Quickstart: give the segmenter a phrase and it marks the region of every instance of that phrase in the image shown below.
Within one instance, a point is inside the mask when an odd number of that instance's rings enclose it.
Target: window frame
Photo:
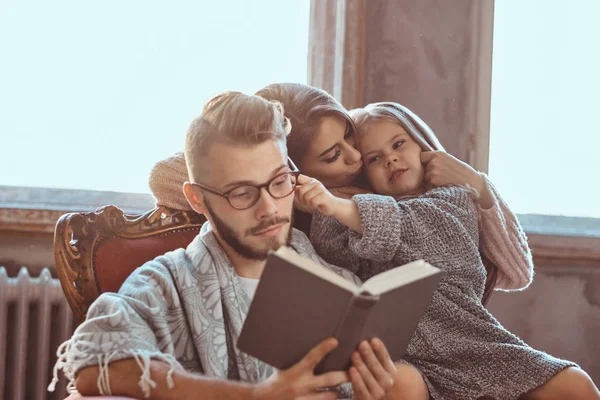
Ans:
[[[89,212],[94,211],[99,207],[107,205],[115,205],[123,210],[128,214],[141,214],[154,208],[154,200],[151,194],[69,189],[58,189],[38,187],[28,187],[0,186],[0,231],[40,233],[53,233],[57,221],[64,214],[75,212]]]

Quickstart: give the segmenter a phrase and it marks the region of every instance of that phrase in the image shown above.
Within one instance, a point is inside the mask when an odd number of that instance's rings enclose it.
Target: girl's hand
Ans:
[[[332,216],[340,202],[340,199],[335,196],[319,181],[313,178],[308,177],[304,175],[299,175],[298,180],[298,184],[296,188],[294,203],[295,207],[300,210],[309,213],[317,210],[326,216]]]
[[[478,190],[480,194],[484,192],[486,185],[483,176],[469,165],[459,160],[450,154],[440,151],[431,151],[427,152],[423,151],[421,154],[421,161],[425,168],[425,182],[431,186],[436,187],[450,185],[469,185]]]
[[[371,194],[372,192],[365,189],[360,188],[352,186],[344,186],[346,187],[330,188],[329,187],[329,191],[335,196],[339,198],[347,199],[351,199],[353,195],[362,194]]]

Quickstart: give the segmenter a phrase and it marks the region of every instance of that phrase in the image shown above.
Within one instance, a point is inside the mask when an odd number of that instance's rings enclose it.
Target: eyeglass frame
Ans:
[[[209,192],[220,196],[226,199],[231,207],[237,210],[246,210],[254,206],[260,200],[262,188],[266,188],[267,193],[274,199],[279,199],[284,198],[292,194],[297,184],[298,178],[301,172],[299,170],[292,160],[288,156],[288,165],[293,171],[283,172],[275,176],[267,182],[260,185],[255,185],[245,184],[237,186],[225,192],[222,192],[200,183],[194,182],[190,182],[190,184],[196,186]],[[229,197],[230,193],[237,189],[246,186],[257,187],[259,195],[248,207],[240,208],[233,206]],[[280,197],[276,197],[271,194],[269,187],[274,180],[285,174],[290,174],[295,175],[296,181],[291,192],[285,196]]]

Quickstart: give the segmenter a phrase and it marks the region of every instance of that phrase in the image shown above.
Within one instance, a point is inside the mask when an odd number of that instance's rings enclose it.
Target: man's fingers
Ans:
[[[348,374],[344,371],[333,371],[320,375],[316,376],[313,381],[314,383],[313,388],[319,388],[334,387],[339,385],[345,383],[349,382],[349,378]]]
[[[375,354],[379,360],[385,370],[391,374],[394,374],[396,371],[396,367],[390,356],[388,351],[386,347],[382,341],[378,338],[371,339],[371,346]]]
[[[382,388],[378,382],[370,369],[365,362],[360,353],[354,352],[352,358],[353,364],[356,368],[366,386],[371,397],[377,398],[381,398],[385,395],[384,388]]]
[[[323,341],[309,351],[305,357],[296,365],[300,368],[313,370],[326,355],[337,347],[338,343],[337,339],[333,338],[328,338]]]
[[[354,398],[356,399],[365,400],[370,399],[369,392],[361,376],[356,367],[351,367],[349,371],[351,383],[353,388]]]
[[[393,384],[393,380],[390,374],[385,370],[383,365],[378,358],[371,347],[370,343],[366,342],[362,342],[359,346],[359,351],[361,356],[367,367],[382,388],[387,391]]]

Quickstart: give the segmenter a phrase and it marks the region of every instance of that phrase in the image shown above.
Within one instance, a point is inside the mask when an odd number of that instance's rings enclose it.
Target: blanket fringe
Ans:
[[[150,398],[151,389],[156,388],[156,382],[151,378],[150,369],[152,358],[167,363],[170,367],[167,376],[167,384],[170,389],[174,388],[173,373],[176,369],[183,369],[179,362],[171,355],[155,351],[137,349],[125,350],[118,350],[96,355],[89,350],[97,350],[97,345],[75,336],[60,345],[57,351],[57,360],[53,369],[53,379],[46,390],[53,392],[58,382],[58,371],[62,370],[68,381],[67,390],[70,394],[77,394],[75,383],[76,366],[79,370],[83,366],[97,365],[99,369],[97,384],[100,395],[112,395],[110,385],[109,364],[114,361],[133,357],[142,372],[138,384],[143,393],[145,398]]]

